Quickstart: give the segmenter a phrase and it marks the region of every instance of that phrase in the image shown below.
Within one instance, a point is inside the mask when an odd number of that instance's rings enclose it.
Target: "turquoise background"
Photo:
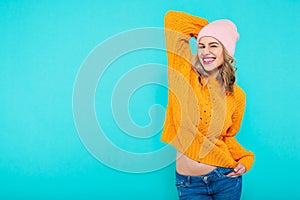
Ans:
[[[122,172],[108,167],[93,157],[87,150],[79,138],[73,118],[72,107],[73,86],[81,65],[92,50],[99,44],[111,36],[130,29],[146,27],[163,27],[163,16],[169,10],[179,10],[211,20],[226,18],[233,20],[237,25],[241,36],[236,51],[238,83],[247,93],[247,105],[245,115],[238,139],[245,147],[255,152],[255,165],[244,177],[242,199],[300,199],[298,188],[300,157],[299,121],[298,101],[300,85],[299,80],[299,18],[300,0],[233,1],[207,1],[153,0],[149,1],[131,0],[110,0],[101,1],[0,1],[0,163],[0,199],[177,199],[176,189],[173,183],[175,163],[154,172],[135,174]],[[142,88],[133,95],[128,107],[133,120],[142,126],[151,123],[146,110],[153,104],[160,104],[165,107],[167,100],[167,89],[158,86],[150,85]],[[103,80],[115,80],[132,68],[144,63],[157,63],[166,64],[165,52],[151,52],[144,57],[138,53],[117,61],[106,74]],[[159,135],[154,136],[158,139],[142,145],[137,139],[129,138],[120,140],[122,133],[111,120],[105,121],[101,118],[109,138],[122,148],[137,152],[152,151],[165,145],[158,140]],[[103,83],[96,91],[96,110],[105,109],[108,113],[109,103],[102,104],[97,101],[103,94],[111,92],[111,85]],[[166,81],[166,73],[158,74],[160,81]],[[160,117],[151,120],[159,125]],[[107,113],[97,113],[99,118]],[[135,139],[139,145],[135,146]]]

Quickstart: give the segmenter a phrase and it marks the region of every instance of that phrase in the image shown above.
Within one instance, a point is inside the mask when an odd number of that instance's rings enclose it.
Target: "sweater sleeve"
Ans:
[[[171,140],[175,137],[176,131],[174,123],[173,118],[174,114],[175,115],[179,116],[178,109],[173,109],[174,106],[177,107],[181,105],[178,101],[179,96],[184,95],[185,90],[180,87],[184,84],[179,83],[183,81],[187,83],[189,78],[191,67],[191,58],[192,54],[190,49],[189,40],[192,37],[196,37],[201,28],[208,23],[205,19],[194,16],[188,14],[183,12],[174,11],[170,11],[166,13],[164,20],[165,36],[167,52],[168,64],[168,81],[169,85],[168,96],[168,104],[166,110],[165,121],[162,133],[162,137],[161,140],[166,142]]]
[[[172,105],[172,99],[170,98],[171,94],[171,91],[169,90],[168,100],[168,104],[166,110],[164,126],[163,128],[161,140],[165,142],[167,142],[171,140],[175,137],[176,131],[173,119],[173,117],[172,112],[173,114]]]
[[[185,77],[189,75],[191,65],[191,61],[192,53],[191,53],[189,41],[192,36],[196,38],[201,28],[208,24],[208,21],[205,19],[190,15],[184,12],[170,11],[166,13],[164,21],[165,31],[166,44],[168,60],[168,67],[173,69],[179,72]]]
[[[254,156],[253,152],[251,152],[242,147],[237,140],[233,137],[226,137],[225,140],[225,142],[234,159],[239,163],[243,164],[246,168],[246,171],[249,171],[251,168],[253,164],[254,160]]]
[[[235,107],[235,110],[232,116],[232,124],[228,131],[227,131],[225,139],[225,143],[227,146],[232,156],[238,163],[242,163],[246,168],[246,172],[247,171],[251,168],[254,161],[254,154],[241,146],[234,136],[236,135],[240,128],[240,127],[244,113],[246,103],[246,99],[244,91],[240,88],[236,86],[235,90],[236,94],[236,101],[237,103]]]

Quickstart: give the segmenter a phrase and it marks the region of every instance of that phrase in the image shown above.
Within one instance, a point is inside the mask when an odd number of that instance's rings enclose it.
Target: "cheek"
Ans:
[[[218,57],[222,57],[223,55],[223,50],[221,48],[217,48],[212,51],[214,55],[216,55]]]
[[[224,59],[219,57],[216,63],[216,64],[218,67],[222,65],[224,63]]]
[[[202,56],[202,55],[200,51],[198,51],[197,56],[200,62],[202,63],[202,58],[201,60]]]
[[[220,57],[219,56],[220,62],[222,65],[224,62],[224,57],[222,53]]]
[[[214,55],[217,55],[218,62],[219,64],[223,64],[224,62],[223,50],[222,52],[221,50],[215,53],[217,54]]]
[[[200,59],[202,54],[204,53],[200,50],[198,50],[197,53],[198,58]]]

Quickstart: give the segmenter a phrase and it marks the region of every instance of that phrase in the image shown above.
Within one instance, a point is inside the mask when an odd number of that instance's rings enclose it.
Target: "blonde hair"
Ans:
[[[236,79],[235,77],[235,73],[236,69],[235,64],[236,63],[235,59],[231,56],[229,54],[223,46],[224,63],[219,67],[219,72],[216,78],[218,81],[223,87],[224,92],[229,93],[233,93],[234,91],[234,86],[233,88]],[[204,77],[208,77],[208,73],[206,72],[201,64],[198,55],[197,54],[193,56],[192,61],[192,67],[198,74],[200,79]],[[200,83],[201,85],[201,81],[199,81]]]

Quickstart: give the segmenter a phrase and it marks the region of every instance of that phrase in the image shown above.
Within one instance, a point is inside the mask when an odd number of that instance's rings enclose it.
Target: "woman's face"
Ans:
[[[218,69],[224,62],[223,48],[222,44],[219,41],[212,37],[203,37],[199,40],[198,47],[198,57],[204,69],[208,74],[212,75],[216,75],[217,71],[218,73]]]

